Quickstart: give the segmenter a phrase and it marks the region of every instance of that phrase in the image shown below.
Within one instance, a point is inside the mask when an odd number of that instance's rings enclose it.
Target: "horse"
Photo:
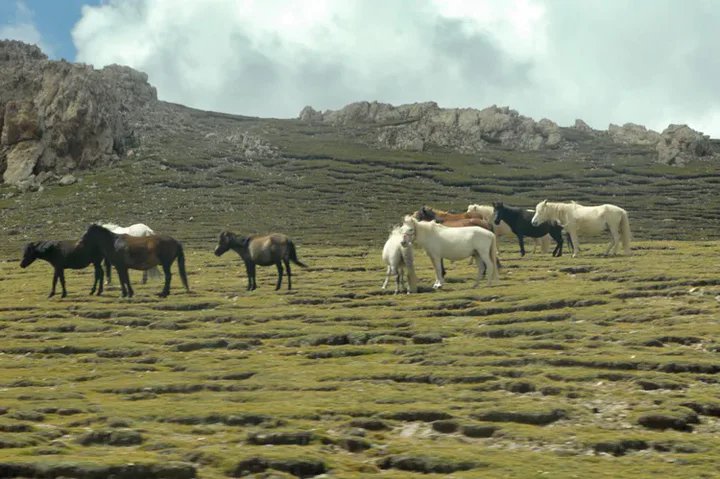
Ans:
[[[611,251],[616,255],[621,242],[625,255],[630,255],[630,247],[631,233],[627,211],[615,205],[607,204],[596,206],[584,206],[574,202],[567,203],[549,202],[545,200],[537,204],[535,214],[532,219],[533,226],[546,221],[556,221],[568,231],[572,246],[574,258],[580,250],[578,237],[578,233],[597,234],[608,228],[612,239],[604,255],[609,255]]]
[[[69,241],[40,241],[26,244],[20,266],[25,269],[37,259],[45,260],[53,266],[54,272],[51,291],[48,297],[53,297],[56,293],[56,285],[59,278],[62,289],[61,297],[65,298],[67,293],[64,273],[64,269],[84,269],[92,263],[95,269],[94,282],[90,294],[102,295],[103,289],[102,255],[96,254],[82,242]]]
[[[239,237],[228,231],[224,231],[219,234],[218,244],[214,251],[216,256],[220,256],[230,249],[238,253],[245,263],[248,279],[247,291],[251,291],[257,289],[256,278],[256,265],[265,266],[276,265],[278,272],[278,278],[275,290],[280,290],[283,274],[282,264],[284,263],[288,279],[288,291],[292,288],[290,261],[301,267],[307,266],[298,260],[294,243],[284,234],[274,233],[263,235],[253,235],[246,237]]]
[[[441,210],[437,210],[423,205],[421,209],[414,213],[414,217],[420,221],[435,221],[449,227],[455,227],[478,226],[483,228],[489,231],[493,231],[493,225],[488,221],[483,218],[470,216],[470,213],[456,214],[448,213]]]
[[[492,284],[492,279],[498,279],[496,264],[496,239],[493,233],[477,226],[451,228],[435,222],[418,221],[413,215],[406,215],[401,230],[403,237],[403,245],[411,245],[416,242],[429,254],[435,270],[436,278],[433,288],[441,288],[444,284],[441,268],[441,259],[445,258],[453,260],[461,259],[474,256],[478,265],[478,274],[474,287],[478,285],[483,274],[487,272],[488,285]]]
[[[562,256],[563,241],[562,234],[562,227],[555,222],[547,221],[535,226],[531,221],[535,213],[530,210],[506,206],[501,202],[493,202],[494,214],[494,221],[496,225],[504,221],[505,223],[509,225],[517,237],[519,243],[521,256],[525,256],[524,236],[537,238],[542,237],[548,234],[555,240],[556,246],[552,254],[553,257],[557,257]]]
[[[473,217],[481,218],[491,223],[491,225],[494,221],[494,207],[489,205],[468,204],[467,214]],[[502,237],[513,233],[512,228],[504,221],[502,221],[498,224],[493,224],[493,231],[498,239]],[[533,255],[536,251],[538,246],[540,246],[542,252],[545,253],[549,252],[549,243],[550,237],[546,235],[540,238],[532,238],[534,244],[533,251]]]
[[[400,226],[396,226],[391,232],[383,248],[382,254],[382,258],[387,267],[387,273],[381,289],[385,290],[391,276],[394,275],[396,282],[395,293],[397,295],[404,282],[408,294],[417,292],[417,279],[414,268],[414,257],[412,245],[402,246],[403,238]],[[407,282],[405,282],[405,277],[404,273],[407,268]]]
[[[124,234],[117,234],[97,224],[93,224],[88,227],[81,240],[89,247],[97,251],[116,268],[121,285],[122,297],[132,297],[134,292],[130,283],[128,269],[146,270],[155,267],[159,264],[163,267],[165,281],[164,286],[158,296],[167,297],[170,291],[171,273],[170,268],[177,258],[179,274],[185,288],[189,292],[187,277],[185,267],[185,259],[182,244],[170,236],[164,235],[156,235],[141,237],[137,237]]]
[[[142,223],[138,223],[127,227],[122,227],[113,223],[106,223],[104,224],[100,225],[116,234],[126,234],[131,236],[140,237],[155,235],[155,232],[148,226]],[[155,278],[159,277],[160,273],[158,267],[154,267],[144,271],[143,272],[142,285],[147,283],[148,276]],[[105,263],[106,277],[106,284],[111,284],[111,276],[112,266],[106,259]]]

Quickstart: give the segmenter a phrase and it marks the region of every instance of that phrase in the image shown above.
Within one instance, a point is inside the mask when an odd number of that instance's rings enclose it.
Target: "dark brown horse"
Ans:
[[[290,261],[302,267],[307,266],[298,260],[294,243],[286,235],[275,233],[261,236],[253,235],[246,237],[239,237],[227,230],[220,233],[217,247],[215,249],[215,255],[220,256],[230,249],[238,253],[245,263],[248,279],[247,291],[257,289],[256,280],[256,265],[267,266],[275,264],[278,271],[278,278],[275,290],[280,290],[283,274],[283,262],[287,273],[288,291],[292,286]]]
[[[162,266],[165,277],[165,283],[163,289],[158,295],[165,298],[170,292],[171,272],[171,265],[177,258],[179,274],[185,288],[189,292],[182,244],[170,236],[162,235],[155,235],[139,237],[113,233],[100,225],[92,224],[81,239],[88,247],[100,252],[117,270],[123,297],[132,297],[134,292],[130,283],[128,269],[147,270],[158,265]]]
[[[21,268],[26,268],[37,259],[45,260],[53,266],[54,272],[51,291],[48,297],[55,296],[57,280],[60,280],[63,298],[67,296],[64,273],[64,269],[83,269],[93,263],[95,270],[95,278],[90,294],[102,294],[103,286],[102,255],[96,253],[83,242],[69,241],[41,241],[27,244],[24,249],[23,258],[20,264]]]

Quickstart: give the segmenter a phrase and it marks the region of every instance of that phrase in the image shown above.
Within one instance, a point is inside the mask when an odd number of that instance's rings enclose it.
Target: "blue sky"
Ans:
[[[70,61],[74,61],[76,56],[76,49],[71,37],[71,30],[81,16],[81,6],[86,5],[99,5],[102,0],[24,0],[20,1],[8,0],[0,0],[0,27],[3,26],[23,24],[34,25],[42,38],[43,46],[49,47],[47,53],[54,59],[64,58]]]

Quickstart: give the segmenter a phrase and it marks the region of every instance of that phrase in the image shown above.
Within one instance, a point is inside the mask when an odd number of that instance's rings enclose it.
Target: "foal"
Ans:
[[[279,290],[282,284],[283,270],[283,262],[287,273],[289,291],[292,286],[290,260],[302,268],[307,266],[298,260],[294,243],[285,234],[273,233],[264,236],[254,235],[240,238],[230,231],[222,231],[219,237],[218,244],[215,250],[215,255],[220,256],[230,249],[238,253],[245,263],[248,279],[247,291],[256,290],[256,265],[267,266],[275,264],[278,271],[278,278],[275,290]]]
[[[136,237],[122,234],[118,235],[99,225],[93,224],[86,231],[81,240],[91,249],[110,261],[117,270],[123,297],[132,297],[134,292],[130,283],[128,269],[146,270],[155,267],[159,264],[162,265],[165,277],[165,283],[163,289],[158,295],[162,297],[168,296],[170,289],[171,273],[170,268],[173,262],[177,259],[179,274],[185,288],[189,293],[185,264],[184,251],[181,243],[173,238],[165,235],[157,235],[142,237]]]
[[[95,276],[93,286],[90,292],[91,296],[97,291],[98,296],[103,293],[103,286],[102,255],[94,254],[83,242],[67,241],[41,241],[27,244],[24,249],[23,258],[19,266],[26,268],[37,259],[45,260],[53,266],[54,272],[51,291],[48,297],[54,296],[56,292],[56,285],[59,278],[62,289],[62,299],[67,296],[64,273],[64,269],[83,269],[92,263],[95,269]]]

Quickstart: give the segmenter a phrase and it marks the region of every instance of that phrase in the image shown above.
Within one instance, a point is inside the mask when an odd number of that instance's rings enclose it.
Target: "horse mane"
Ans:
[[[94,223],[96,224],[105,228],[105,229],[112,230],[116,228],[120,228],[120,226],[114,223]]]
[[[454,214],[450,212],[442,210],[431,206],[425,206],[425,208],[430,210],[437,215],[437,214],[442,215]]]
[[[403,225],[395,225],[390,232],[389,237],[400,234],[402,229]]]

